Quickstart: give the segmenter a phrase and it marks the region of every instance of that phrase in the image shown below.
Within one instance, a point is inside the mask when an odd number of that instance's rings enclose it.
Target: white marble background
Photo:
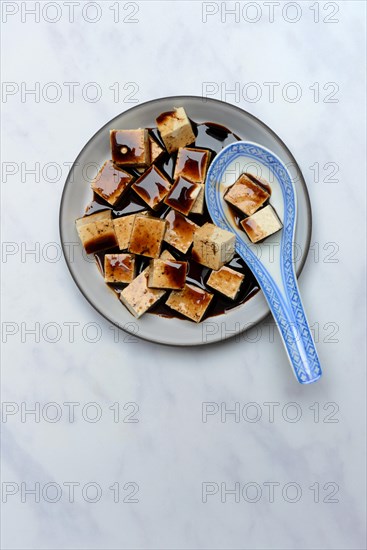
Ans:
[[[5,85],[2,101],[2,123],[3,349],[2,386],[3,409],[2,512],[2,547],[9,549],[365,549],[365,373],[364,290],[365,174],[364,151],[364,1],[275,3],[273,23],[265,2],[253,2],[238,20],[224,12],[235,2],[115,2],[75,2],[74,22],[69,21],[70,2],[40,2],[40,22],[30,12],[36,2],[2,2],[2,74]],[[196,349],[174,349],[141,341],[125,342],[86,302],[74,284],[62,259],[52,261],[58,251],[47,243],[58,243],[58,208],[68,165],[95,131],[108,120],[133,105],[126,96],[133,90],[139,103],[160,96],[203,93],[203,82],[213,83],[213,97],[235,103],[261,118],[281,136],[298,159],[308,184],[313,210],[312,248],[300,284],[311,323],[317,331],[318,348],[325,375],[319,383],[304,388],[296,384],[277,335],[270,341],[268,320],[239,340]],[[242,417],[212,415],[202,422],[202,402],[212,402],[229,409],[239,403]],[[285,94],[289,83],[296,82],[302,96],[292,104]],[[81,91],[94,95],[87,83],[96,82],[102,95],[97,102],[88,101]],[[248,82],[255,82],[262,95],[256,103],[246,96]],[[125,421],[132,408],[122,409],[131,401],[139,406],[136,423]],[[227,490],[237,485],[247,498],[221,494],[221,482]],[[66,82],[78,82],[73,103],[69,100]],[[50,81],[56,83],[62,97],[52,103]],[[203,503],[202,486],[211,481],[213,493]],[[273,103],[269,99],[267,82],[278,82]],[[74,421],[68,417],[68,402],[77,402]],[[39,82],[40,97],[23,94]],[[136,488],[138,484],[137,502],[122,502]],[[66,483],[78,483],[71,503]],[[121,492],[117,503],[110,487],[118,482]],[[98,323],[100,340],[95,343],[91,323]],[[241,98],[225,93],[239,83]],[[119,402],[120,418],[115,422],[111,406]],[[96,492],[89,482],[102,491],[98,502],[89,502]],[[275,405],[274,421],[270,423],[268,402]],[[24,413],[40,406],[40,418]],[[40,175],[25,173],[38,162]],[[88,421],[98,409],[103,416],[96,422]],[[269,482],[276,483],[273,499],[269,498]],[[216,11],[203,22],[203,10]],[[120,98],[109,88],[118,82]],[[40,495],[27,493],[39,483]],[[73,339],[69,334],[70,323],[76,324]],[[258,422],[248,421],[257,409]],[[296,422],[289,421],[296,413],[302,417]],[[51,423],[56,411],[62,418]]]

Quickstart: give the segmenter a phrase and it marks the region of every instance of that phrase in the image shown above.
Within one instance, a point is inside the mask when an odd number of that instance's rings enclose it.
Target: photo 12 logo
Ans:
[[[135,104],[139,103],[139,98],[137,97],[140,87],[138,83],[130,81],[126,82],[101,83],[94,81],[87,82],[69,81],[52,81],[48,82],[32,81],[23,81],[19,82],[13,81],[3,81],[1,85],[1,103],[8,103],[16,101],[22,103],[55,103],[64,102],[72,104],[76,102],[97,103],[106,98],[114,103]]]
[[[130,402],[122,403],[116,402],[110,405],[93,402],[82,403],[75,401],[71,401],[59,403],[54,401],[44,403],[36,402],[31,403],[22,401],[21,403],[3,401],[1,405],[1,423],[12,423],[16,422],[27,423],[39,423],[43,422],[55,424],[60,422],[73,423],[82,421],[95,424],[103,420],[108,420],[114,423],[139,423],[139,405],[135,402]]]
[[[249,344],[256,344],[260,341],[266,342],[271,344],[275,342],[277,332],[280,326],[274,321],[264,322],[254,326],[253,322],[243,323],[238,322],[232,323],[224,321],[215,321],[211,318],[206,321],[202,326],[202,341],[207,342],[227,339],[232,337],[233,343],[240,343],[245,342]],[[339,344],[340,341],[339,336],[340,327],[338,323],[333,321],[329,321],[322,323],[317,321],[310,324],[310,330],[316,344],[320,342],[327,344]],[[300,341],[301,337],[299,332],[299,328],[296,324],[288,323],[287,326],[292,329],[296,341]]]
[[[306,487],[295,481],[286,482],[270,481],[259,482],[255,481],[227,483],[228,482],[220,482],[206,481],[202,483],[201,499],[204,504],[216,501],[223,503],[245,503],[254,504],[260,501],[270,503],[284,502],[292,504],[305,500],[309,503],[316,503],[335,504],[339,503],[338,495],[340,488],[338,484],[333,481],[329,481],[322,483],[316,482]]]
[[[339,97],[340,87],[338,83],[333,81],[323,82],[308,82],[310,83],[291,81],[287,82],[273,81],[266,81],[258,82],[254,81],[244,82],[235,81],[231,82],[204,81],[202,84],[202,91],[203,103],[208,98],[215,98],[227,102],[238,104],[244,102],[255,104],[260,102],[273,104],[282,102],[293,104],[303,101],[310,100],[316,103],[325,103],[329,104],[339,103]]]
[[[202,22],[207,24],[213,22],[244,24],[255,24],[260,22],[273,24],[279,22],[284,22],[290,24],[295,24],[304,19],[317,24],[323,23],[328,24],[334,24],[339,23],[339,19],[340,7],[339,2],[323,1],[318,1],[314,2],[308,1],[297,2],[271,1],[208,1],[202,2],[202,10],[201,12]]]
[[[2,503],[6,504],[16,501],[23,503],[55,503],[60,501],[71,504],[78,503],[83,503],[94,504],[104,500],[116,503],[133,504],[139,503],[139,483],[132,481],[121,483],[116,481],[107,487],[95,481],[84,483],[76,481],[66,481],[58,482],[54,481],[42,482],[38,481],[32,482],[25,482],[3,481],[1,485],[2,499]]]
[[[104,1],[66,1],[62,2],[58,1],[26,1],[1,1],[1,22],[4,24],[14,21],[19,21],[22,23],[45,23],[54,25],[60,22],[72,24],[82,22],[95,25],[102,21],[108,21],[123,24],[135,24],[139,23],[140,3],[131,1],[116,1],[112,2]]]
[[[222,423],[256,423],[260,422],[273,424],[278,422],[297,423],[302,420],[316,423],[333,424],[339,424],[339,405],[335,402],[328,402],[324,403],[314,402],[309,407],[305,408],[304,404],[293,402],[282,403],[278,402],[248,402],[244,403],[236,402],[231,403],[225,402],[202,402],[201,422],[215,424]]]
[[[121,325],[111,325],[107,326],[94,321],[83,323],[79,321],[65,321],[61,322],[53,321],[44,322],[34,321],[25,322],[25,321],[18,322],[11,320],[1,322],[1,339],[3,344],[21,343],[22,344],[47,344],[54,345],[60,342],[71,344],[77,344],[81,342],[94,345],[105,339],[110,343],[112,342],[118,344],[124,343],[129,344],[134,344],[138,343],[139,326],[138,323],[131,321]]]

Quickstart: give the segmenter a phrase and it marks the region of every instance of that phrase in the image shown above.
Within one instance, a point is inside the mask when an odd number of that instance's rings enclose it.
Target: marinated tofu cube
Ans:
[[[212,271],[207,281],[207,285],[216,290],[225,296],[233,300],[237,297],[239,291],[242,283],[245,277],[245,275],[238,272],[226,266],[224,266],[217,271]]]
[[[179,148],[175,167],[174,178],[175,179],[181,176],[196,183],[204,183],[210,158],[210,151],[205,149],[193,148]]]
[[[167,196],[164,201],[165,204],[185,215],[189,214],[201,190],[200,184],[195,183],[188,180],[180,176],[175,182],[171,188]]]
[[[130,254],[106,254],[104,258],[104,278],[106,283],[130,283],[134,279],[135,275],[135,259],[134,255]]]
[[[246,171],[245,175],[254,182],[264,188],[269,194],[271,197],[271,189],[270,185],[267,180],[257,175],[256,176],[250,173],[247,173]]]
[[[187,267],[187,262],[174,260],[165,260],[160,258],[151,260],[148,284],[149,288],[176,289],[180,289],[184,287],[186,279]]]
[[[269,198],[270,194],[256,182],[254,178],[251,179],[248,174],[242,174],[232,186],[228,188],[224,195],[226,202],[233,206],[243,213],[249,216],[256,212]]]
[[[181,147],[191,144],[195,141],[195,136],[190,122],[183,107],[180,107],[171,111],[163,113],[156,119],[157,126],[165,146],[168,152],[171,153],[177,150]]]
[[[194,238],[194,245],[192,251],[192,257],[195,261],[212,269],[218,270],[225,264],[231,261],[235,252],[235,235],[227,230],[224,230],[210,223],[207,223],[195,231]]]
[[[171,183],[160,171],[156,166],[152,165],[132,186],[134,190],[147,205],[153,210],[158,208],[160,204],[167,195],[171,187]]]
[[[200,186],[200,190],[199,194],[194,203],[191,209],[190,214],[203,214],[204,212],[204,207],[205,189],[204,184],[199,184]]]
[[[150,146],[148,136],[148,131],[145,129],[137,129],[133,130],[111,130],[110,135],[111,153],[113,162],[119,165],[130,167],[144,167],[149,165],[150,161]]]
[[[92,183],[91,187],[97,194],[113,206],[117,202],[129,187],[133,179],[133,176],[114,164],[111,160],[105,162]]]
[[[149,266],[144,271],[129,284],[120,294],[120,300],[131,313],[137,318],[141,317],[146,312],[154,305],[165,295],[166,291],[158,289],[148,288]]]
[[[252,242],[256,243],[279,231],[283,226],[272,206],[268,205],[251,216],[241,221],[241,225]]]
[[[158,160],[162,155],[165,151],[164,150],[158,143],[155,139],[150,136],[149,135],[150,155],[150,161],[152,164]]]
[[[98,212],[92,215],[76,220],[76,227],[81,241],[87,254],[93,253],[111,248],[117,247],[118,243],[114,229],[111,210],[100,212]]]
[[[167,250],[165,250],[161,253],[160,258],[160,259],[165,260],[174,260],[175,262],[176,258]]]
[[[166,227],[166,221],[161,219],[137,215],[133,227],[130,240],[129,251],[132,253],[138,254],[153,258],[159,258]]]
[[[112,211],[109,209],[104,209],[106,210],[101,210],[89,215],[84,216],[80,218],[76,219],[76,227],[78,228],[82,226],[83,225],[89,224],[93,222],[101,221],[112,220]]]
[[[193,222],[175,210],[170,210],[166,217],[167,226],[164,238],[165,241],[176,249],[184,254],[186,254],[193,241],[194,234],[198,226]]]
[[[114,219],[113,222],[114,227],[116,236],[118,241],[118,246],[120,250],[127,250],[129,247],[131,235],[136,216],[136,214],[131,214]]]
[[[201,321],[210,303],[213,298],[213,294],[207,292],[199,287],[189,284],[185,284],[183,290],[172,291],[169,296],[166,302],[166,305],[197,323]]]

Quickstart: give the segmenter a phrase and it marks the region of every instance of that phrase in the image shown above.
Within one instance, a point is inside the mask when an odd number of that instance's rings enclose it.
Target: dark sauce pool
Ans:
[[[256,294],[259,290],[259,286],[254,276],[243,260],[236,254],[228,266],[246,275],[236,300],[227,299],[206,285],[211,269],[197,263],[190,258],[190,249],[187,255],[182,254],[165,242],[162,248],[170,251],[175,258],[188,262],[187,282],[196,285],[209,292],[214,293],[214,297],[206,313],[204,318],[222,314],[244,303]],[[195,147],[209,149],[212,154],[211,160],[226,146],[241,139],[225,127],[217,124],[208,122],[200,124],[191,121],[194,132],[196,136]],[[111,210],[114,218],[139,212],[147,209],[146,204],[138,197],[134,191],[130,189],[124,196],[118,204],[113,207],[95,193],[93,199],[86,209],[86,216],[106,208]],[[166,153],[159,158],[155,164],[159,170],[172,179],[177,154],[170,155]],[[160,302],[151,309],[149,313],[171,318],[185,318],[177,312]],[[192,214],[187,217],[200,226],[207,222],[212,222],[205,204],[204,214]],[[110,249],[105,251],[95,254],[97,265],[103,275],[104,257],[106,253],[118,253],[119,249]],[[149,265],[150,259],[142,256],[136,256],[137,274],[141,272]],[[170,208],[164,204],[153,213],[158,217],[164,218]],[[152,128],[148,131],[163,146],[156,128]],[[124,286],[109,284],[112,290],[119,295]],[[132,169],[128,171],[138,178],[141,174]]]

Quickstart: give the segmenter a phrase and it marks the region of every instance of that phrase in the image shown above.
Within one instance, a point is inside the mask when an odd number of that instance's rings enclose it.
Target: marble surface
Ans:
[[[365,362],[364,287],[365,163],[363,82],[365,2],[303,2],[275,4],[273,17],[267,3],[173,2],[112,2],[74,3],[74,19],[68,2],[2,2],[3,143],[2,148],[3,326],[2,381],[2,547],[9,549],[365,549]],[[280,135],[299,161],[308,185],[313,209],[312,247],[299,285],[314,332],[325,377],[310,387],[297,386],[270,318],[238,339],[196,349],[164,347],[133,339],[115,330],[90,307],[76,288],[60,255],[57,212],[68,167],[94,132],[113,116],[139,102],[166,95],[204,94],[237,104],[262,119]],[[241,11],[231,16],[227,11],[237,3]],[[39,22],[29,11],[39,4]],[[273,99],[269,82],[275,82]],[[75,98],[68,94],[74,85]]]

